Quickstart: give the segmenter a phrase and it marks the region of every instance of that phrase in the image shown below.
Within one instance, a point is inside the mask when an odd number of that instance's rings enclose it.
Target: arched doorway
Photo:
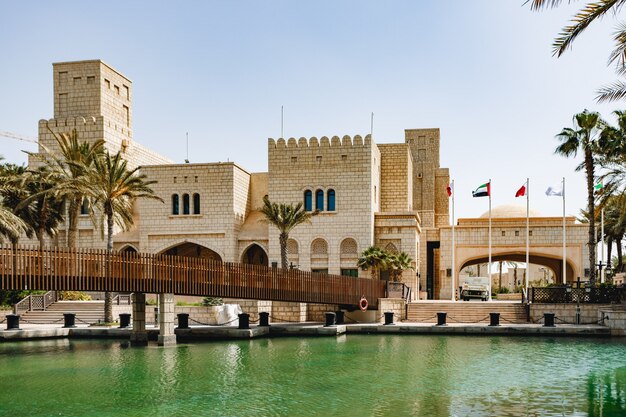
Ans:
[[[221,256],[214,251],[208,248],[195,243],[186,242],[169,248],[162,252],[162,254],[166,255],[188,257],[192,257],[203,258],[221,262],[222,260]]]
[[[136,253],[138,252],[135,247],[131,246],[132,245],[128,245],[124,247],[120,250],[120,252],[125,253]]]
[[[259,265],[268,266],[268,257],[265,251],[262,247],[257,244],[252,244],[245,250],[242,256],[242,263],[247,264]]]

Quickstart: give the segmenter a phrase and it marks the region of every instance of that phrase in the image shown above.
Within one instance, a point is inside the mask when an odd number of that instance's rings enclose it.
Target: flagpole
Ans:
[[[529,276],[530,272],[529,265],[529,178],[527,178],[526,187],[527,204],[526,207],[526,264],[525,285],[526,297],[528,297],[529,285]]]
[[[604,263],[604,254],[605,250],[604,245],[605,245],[604,240],[604,208],[602,208],[601,213],[601,257],[600,264],[603,265]],[[605,276],[604,271],[602,268],[600,271],[600,275],[601,283],[605,283]],[[607,261],[607,267],[608,265],[608,259]]]
[[[562,284],[566,284],[566,237],[565,214],[565,177],[563,177],[562,182],[562,187],[563,209],[562,229],[563,240],[562,244],[563,246],[562,250],[563,250],[562,273]]]
[[[488,259],[488,265],[487,269],[488,273],[488,280],[489,284],[488,291],[489,291],[488,298],[489,301],[492,301],[492,295],[491,297],[492,289],[491,274],[492,252],[492,229],[491,206],[491,179],[489,179],[488,187],[489,207],[489,231],[488,248],[489,252]]]
[[[451,181],[452,189],[452,260],[451,283],[451,301],[455,301],[455,269],[456,271],[455,258],[455,205],[454,207],[455,201],[455,197],[454,180]]]

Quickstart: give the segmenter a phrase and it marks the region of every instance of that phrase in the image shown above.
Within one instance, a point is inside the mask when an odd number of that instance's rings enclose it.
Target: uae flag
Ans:
[[[525,196],[526,192],[526,186],[524,185],[522,185],[517,191],[515,195],[515,197],[520,197]]]
[[[472,196],[475,197],[481,197],[490,196],[490,183],[486,183],[481,185],[476,189],[476,190],[472,192]]]
[[[449,197],[451,197],[453,193],[453,186],[452,184],[448,184],[446,188],[447,193]]]

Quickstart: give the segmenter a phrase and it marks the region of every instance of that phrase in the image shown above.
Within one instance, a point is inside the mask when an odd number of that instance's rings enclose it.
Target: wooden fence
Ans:
[[[184,295],[332,304],[357,305],[361,297],[366,296],[371,307],[377,307],[378,299],[385,297],[385,285],[383,281],[275,268],[256,265],[216,262],[209,259],[124,252],[108,252],[103,250],[54,248],[41,251],[33,248],[19,246],[14,249],[0,246],[0,289],[15,290],[55,290],[169,293]]]

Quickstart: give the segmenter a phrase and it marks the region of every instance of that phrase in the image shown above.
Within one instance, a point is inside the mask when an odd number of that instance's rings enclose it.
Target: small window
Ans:
[[[324,209],[324,194],[323,190],[317,190],[316,193],[316,201],[315,206],[316,210],[323,211]]]
[[[327,191],[327,210],[330,211],[335,211],[335,190],[331,189]]]
[[[80,210],[80,214],[82,215],[86,215],[89,214],[89,202],[87,198],[83,199]]]
[[[532,230],[529,231],[529,236],[532,236],[533,234]]]
[[[127,100],[130,100],[130,91],[128,86],[124,85],[123,86],[124,90],[124,94]]]
[[[316,155],[316,160],[317,162],[321,162],[322,160],[322,156],[318,155],[317,157]]]
[[[130,127],[130,116],[129,107],[124,105],[123,106],[123,110],[124,116],[126,120],[127,126]]]
[[[198,176],[195,176],[194,178],[194,182],[197,183],[198,181]]]
[[[118,95],[120,94],[120,90],[119,86],[116,86],[115,84],[114,89],[116,94]]]
[[[62,85],[67,83],[68,81],[68,73],[67,71],[63,71],[58,73],[59,75],[59,84]]]
[[[294,156],[292,157],[291,158],[291,162],[293,163],[297,162],[297,158],[298,157]]]
[[[193,196],[193,214],[198,215],[200,214],[200,196],[198,193],[194,193]]]
[[[308,211],[312,211],[312,191],[310,190],[306,190],[304,193],[304,202],[305,210]]]
[[[519,235],[519,231],[515,231],[515,236],[518,237]]]
[[[341,154],[341,159],[342,161],[346,161],[347,159],[347,154],[343,154],[342,156]]]
[[[184,194],[183,197],[183,214],[185,215],[189,215],[190,213],[190,198],[189,194]]]
[[[341,271],[341,275],[343,276],[358,277],[358,269],[343,269],[342,267]]]
[[[74,77],[73,80],[73,84],[75,85],[79,85],[81,81],[81,77]]]
[[[172,215],[179,215],[179,197],[177,194],[173,194],[175,195],[172,195]]]
[[[176,183],[177,181],[177,177],[173,177],[173,183]]]
[[[311,272],[315,273],[319,273],[328,274],[328,268],[313,268],[312,267]]]
[[[107,79],[105,79],[105,84],[108,90],[109,88],[110,90],[111,86],[110,81]]]
[[[88,85],[95,84],[95,76],[88,76],[87,79],[87,83]]]
[[[501,231],[501,236],[505,236],[506,234],[506,232],[505,231]]]

